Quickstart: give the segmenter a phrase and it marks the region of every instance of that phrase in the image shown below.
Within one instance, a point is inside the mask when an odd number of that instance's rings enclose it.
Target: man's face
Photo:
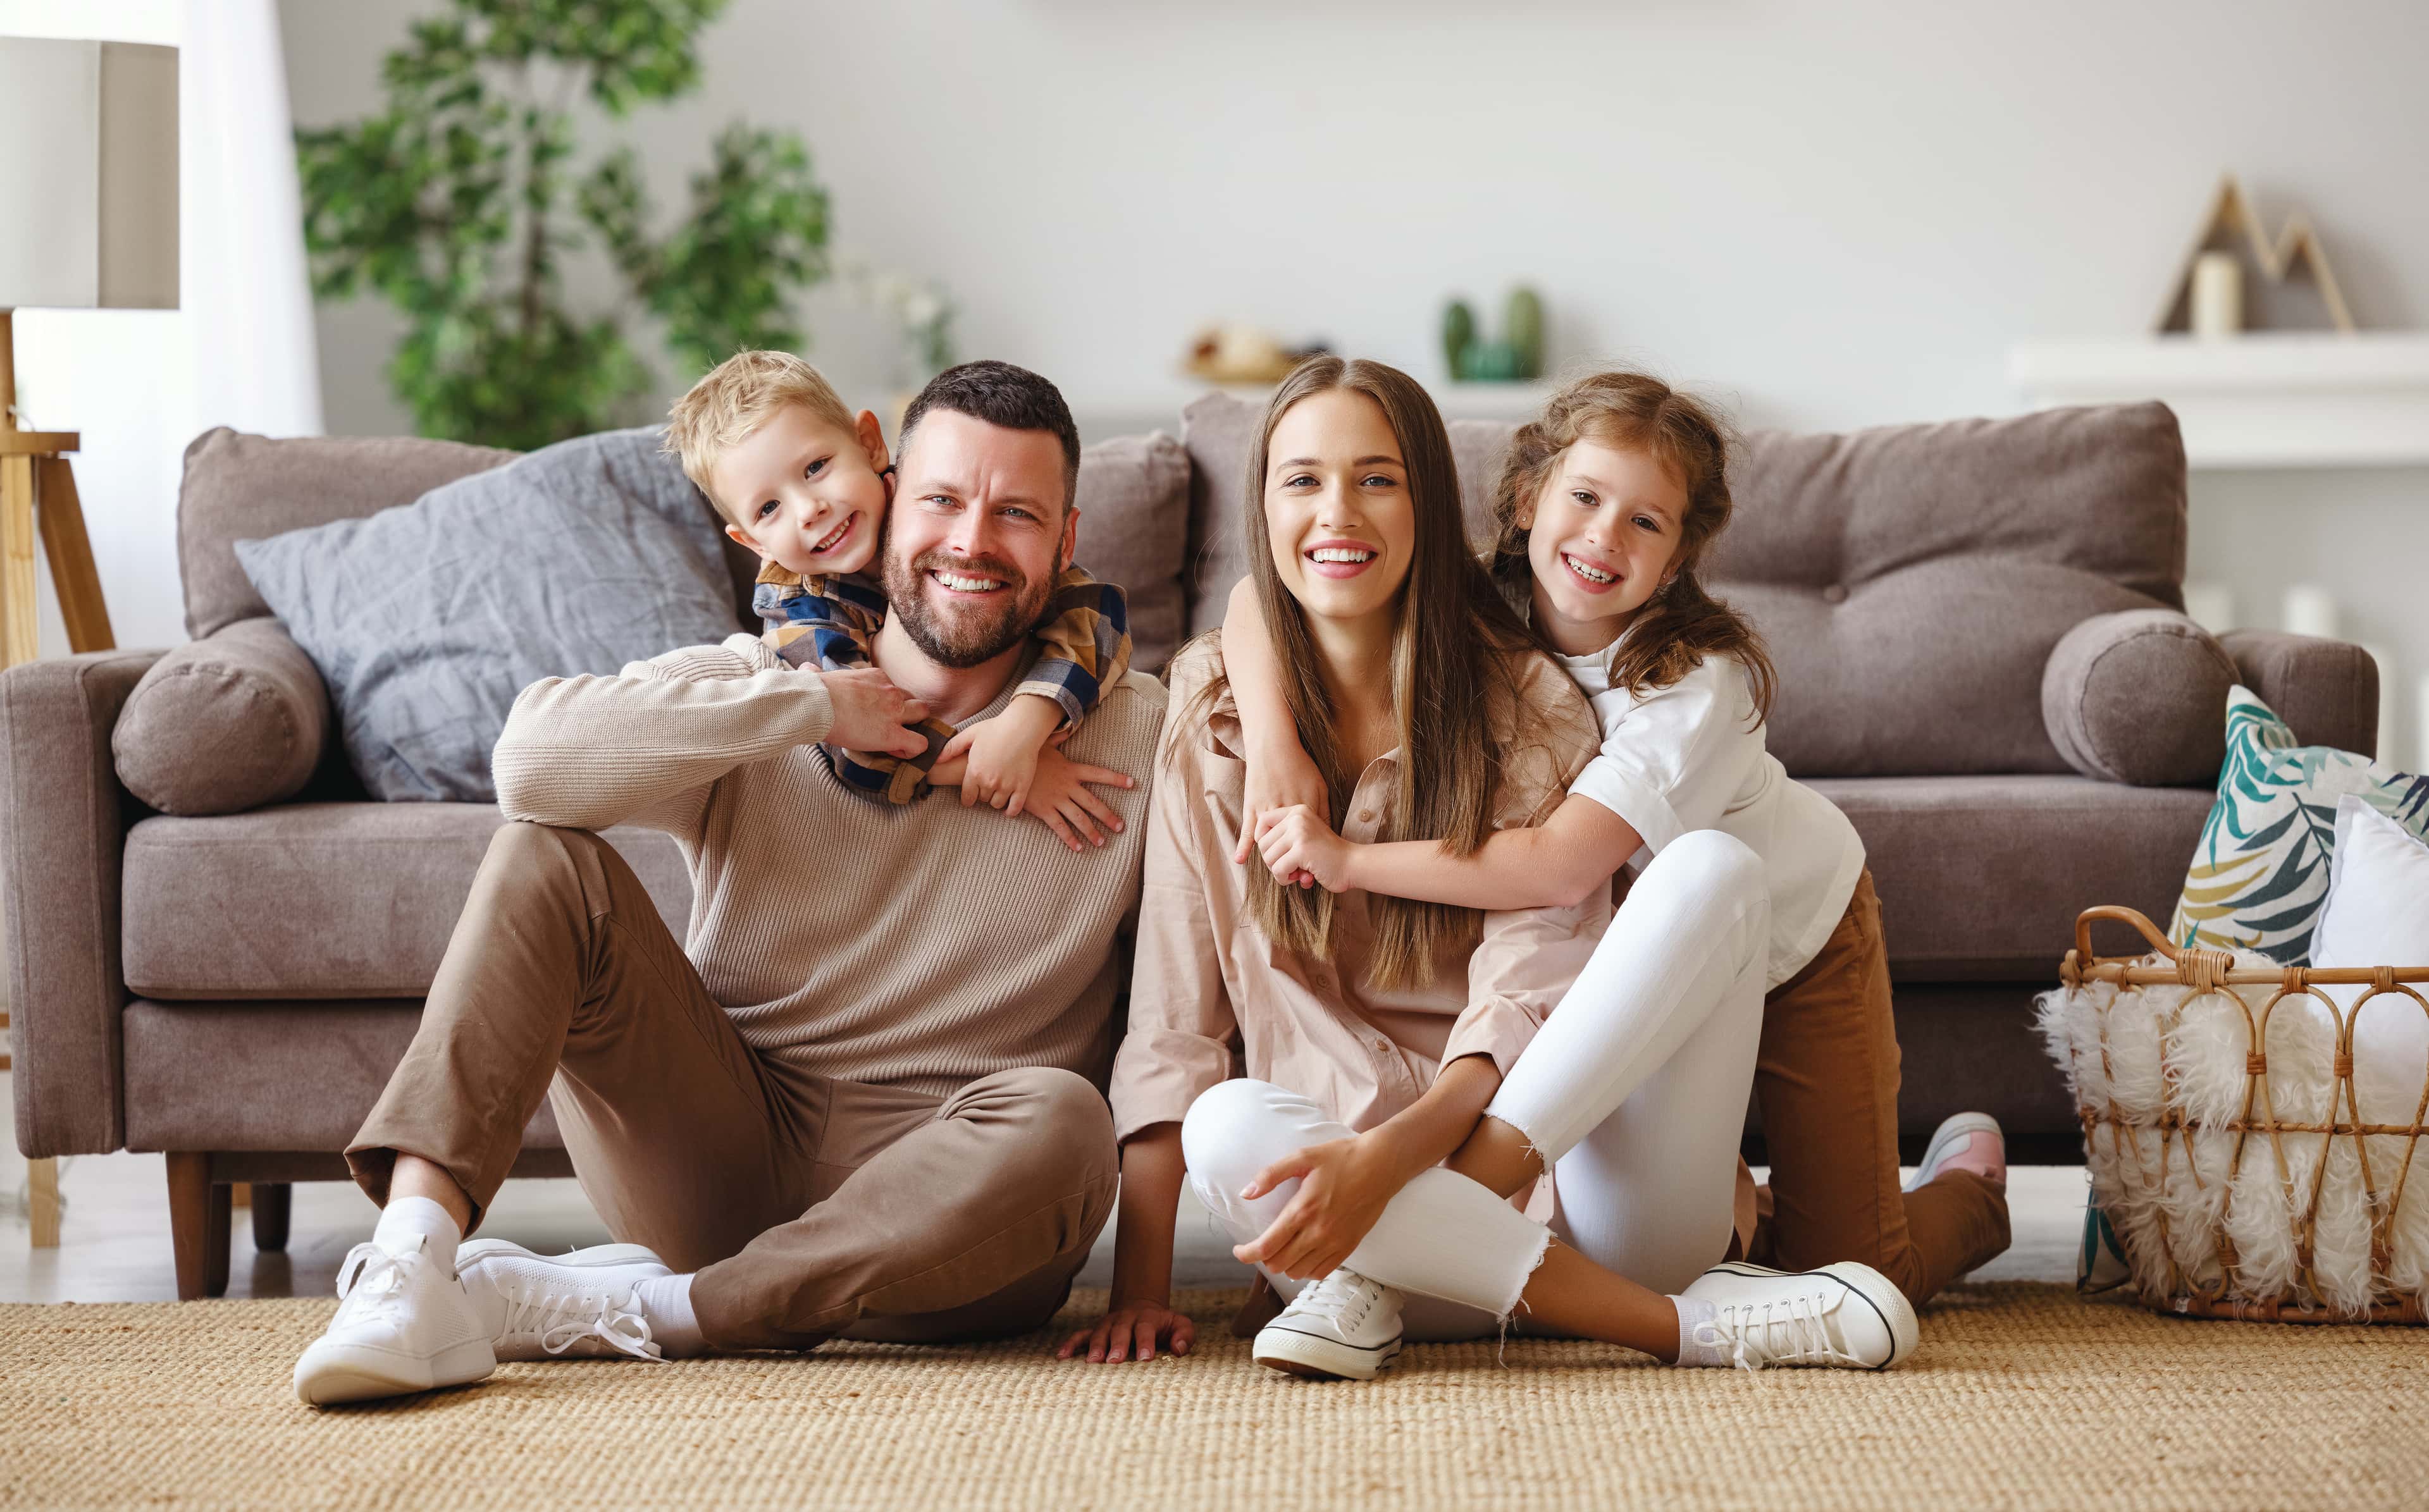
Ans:
[[[1038,626],[1060,572],[1071,555],[1080,511],[1066,504],[1066,472],[1061,443],[1049,432],[1005,429],[957,412],[934,410],[920,419],[898,465],[898,486],[885,534],[884,583],[891,613],[921,650],[944,666],[974,667],[1013,648]]]

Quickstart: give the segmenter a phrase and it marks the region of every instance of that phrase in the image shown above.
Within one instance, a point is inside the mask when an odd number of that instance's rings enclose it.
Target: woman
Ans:
[[[1112,1313],[1062,1349],[1099,1361],[1187,1351],[1194,1329],[1168,1307],[1174,1210],[1183,1175],[1291,1306],[1258,1336],[1258,1358],[1298,1374],[1369,1377],[1396,1353],[1404,1329],[1429,1338],[1480,1337],[1507,1322],[1616,1342],[1682,1364],[1892,1364],[1913,1345],[1913,1314],[1885,1277],[1856,1265],[1796,1277],[1714,1266],[1738,1234],[1735,1161],[1760,1023],[1770,900],[1751,850],[1719,832],[1670,846],[1614,920],[1607,889],[1564,906],[1501,912],[1292,888],[1231,862],[1248,756],[1219,649],[1203,638],[1178,659],[1150,826],[1131,1022],[1112,1084],[1124,1174]],[[1297,370],[1274,395],[1251,459],[1247,528],[1260,615],[1276,651],[1296,738],[1343,799],[1330,817],[1356,838],[1424,839],[1470,854],[1495,830],[1547,814],[1598,744],[1584,700],[1493,591],[1466,550],[1447,436],[1422,388],[1391,368],[1319,357]],[[1545,1223],[1510,1205],[1551,1173]],[[1250,1079],[1231,1080],[1235,1035]]]

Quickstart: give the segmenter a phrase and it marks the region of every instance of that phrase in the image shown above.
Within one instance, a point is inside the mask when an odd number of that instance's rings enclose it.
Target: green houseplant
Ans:
[[[411,24],[406,41],[383,61],[384,107],[354,123],[297,132],[307,245],[318,296],[341,299],[368,289],[397,306],[407,324],[387,373],[422,435],[526,449],[636,419],[654,377],[625,328],[636,312],[653,317],[686,379],[743,346],[801,348],[793,297],[827,275],[828,199],[797,136],[731,124],[713,140],[708,167],[692,176],[687,214],[661,236],[633,149],[620,146],[576,176],[573,104],[581,97],[620,121],[638,103],[669,101],[700,84],[696,38],[726,0],[452,0],[447,14]],[[595,238],[623,292],[614,308],[579,312],[567,303],[561,260]]]

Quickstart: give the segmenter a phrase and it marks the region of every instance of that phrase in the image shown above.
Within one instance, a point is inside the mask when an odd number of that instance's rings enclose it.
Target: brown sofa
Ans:
[[[2077,1159],[2072,1109],[2028,1028],[2030,994],[2052,982],[2076,910],[2107,901],[2166,917],[2208,805],[2229,681],[2251,684],[2309,741],[2370,750],[2377,693],[2372,663],[2355,646],[2258,632],[2210,640],[2179,615],[2186,531],[2184,457],[2172,414],[2153,404],[1832,436],[1754,435],[1737,474],[1738,518],[1710,576],[1765,629],[1783,675],[1772,748],[1850,814],[1867,845],[1889,927],[1906,1070],[1900,1120],[1911,1140],[1951,1110],[1986,1108],[2008,1126],[2019,1159]],[[187,455],[178,532],[190,643],[174,650],[113,651],[22,666],[0,676],[0,832],[21,1148],[33,1157],[123,1149],[167,1152],[180,1294],[218,1292],[227,1277],[228,1182],[253,1181],[257,1241],[283,1243],[288,1181],[342,1177],[340,1151],[401,1054],[498,814],[484,805],[369,803],[343,764],[320,681],[236,567],[231,542],[394,505],[508,454],[419,439],[270,441],[218,430]],[[1182,436],[1125,437],[1091,448],[1082,472],[1082,560],[1130,590],[1141,665],[1158,666],[1181,635],[1214,624],[1241,560],[1234,520],[1254,406],[1211,395],[1182,416]],[[689,885],[672,843],[653,833],[611,832],[678,929],[687,915]],[[1502,425],[1454,425],[1472,515],[1480,523]],[[545,1108],[527,1131],[521,1174],[565,1174],[566,1160]],[[736,626],[742,625],[751,564],[735,562]]]

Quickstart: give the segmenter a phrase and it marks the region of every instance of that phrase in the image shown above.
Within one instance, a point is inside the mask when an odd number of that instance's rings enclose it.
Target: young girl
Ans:
[[[1761,858],[1773,910],[1757,1083],[1774,1168],[1750,1257],[1798,1269],[1854,1259],[1885,1271],[1916,1305],[2008,1246],[2004,1153],[1997,1125],[1985,1114],[1958,1114],[1936,1133],[1911,1192],[1899,1188],[1895,1137],[1898,1058],[1878,905],[1855,830],[1827,799],[1789,779],[1762,738],[1776,677],[1754,630],[1700,586],[1696,570],[1730,516],[1726,431],[1703,405],[1646,375],[1606,371],[1568,386],[1515,435],[1495,492],[1492,576],[1591,699],[1603,727],[1603,748],[1544,826],[1502,831],[1465,857],[1427,842],[1362,844],[1335,832],[1323,787],[1262,672],[1273,654],[1236,593],[1224,633],[1250,747],[1249,821],[1236,856],[1255,846],[1278,878],[1466,907],[1519,908],[1575,899],[1648,863],[1691,831],[1714,829],[1737,837]]]
[[[1754,851],[1725,833],[1689,835],[1654,861],[1615,919],[1608,885],[1525,907],[1455,905],[1302,891],[1230,860],[1243,819],[1246,747],[1238,703],[1278,690],[1282,720],[1342,801],[1336,816],[1355,832],[1474,854],[1496,830],[1541,822],[1596,748],[1591,711],[1467,553],[1447,434],[1424,390],[1394,369],[1325,357],[1303,364],[1275,393],[1252,452],[1244,524],[1265,655],[1253,686],[1203,638],[1177,658],[1150,813],[1130,1019],[1110,1088],[1123,1166],[1112,1312],[1062,1350],[1102,1361],[1188,1350],[1193,1327],[1169,1306],[1175,1204],[1184,1176],[1289,1306],[1256,1337],[1259,1361],[1302,1375],[1371,1377],[1413,1337],[1487,1338],[1506,1323],[1618,1342],[1680,1364],[1891,1366],[1914,1345],[1912,1311],[1885,1276],[1857,1264],[1799,1276],[1714,1271],[1737,1231],[1738,1155],[1760,1018],[1771,904]],[[1512,1205],[1550,1171],[1542,1222]]]

